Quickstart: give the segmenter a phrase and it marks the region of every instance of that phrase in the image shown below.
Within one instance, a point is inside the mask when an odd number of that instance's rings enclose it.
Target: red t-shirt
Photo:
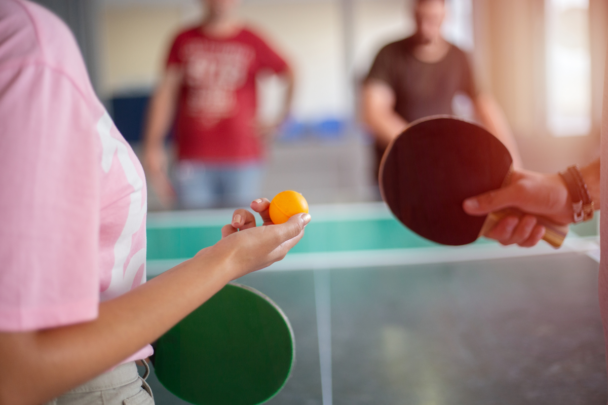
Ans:
[[[184,75],[179,97],[176,121],[176,134],[178,158],[199,160],[207,162],[233,163],[262,160],[263,149],[259,138],[256,133],[256,74],[265,71],[280,73],[288,68],[286,62],[258,36],[246,28],[231,38],[216,38],[207,36],[199,26],[182,32],[175,39],[168,54],[167,66],[180,66]]]

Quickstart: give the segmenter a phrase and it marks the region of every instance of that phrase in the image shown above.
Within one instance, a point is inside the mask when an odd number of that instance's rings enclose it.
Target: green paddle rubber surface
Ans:
[[[156,346],[155,361],[155,372],[160,382],[175,395],[188,402],[199,405],[252,405],[266,402],[280,391],[288,379],[295,359],[295,344],[292,330],[288,320],[278,306],[267,297],[251,288],[234,284],[229,284],[160,338]]]

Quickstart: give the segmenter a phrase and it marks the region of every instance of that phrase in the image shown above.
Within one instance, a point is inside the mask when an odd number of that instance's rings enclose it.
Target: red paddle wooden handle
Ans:
[[[561,247],[567,235],[569,228],[567,225],[558,225],[547,219],[542,217],[537,217],[538,223],[539,224],[544,226],[546,230],[543,239],[548,243],[555,248]],[[484,235],[494,227],[499,221],[508,216],[516,216],[520,218],[527,214],[513,208],[507,208],[489,214],[485,222],[480,235]]]

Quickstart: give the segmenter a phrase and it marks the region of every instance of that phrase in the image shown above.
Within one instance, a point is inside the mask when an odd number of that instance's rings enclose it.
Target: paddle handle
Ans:
[[[537,217],[538,223],[539,224],[544,226],[546,230],[542,239],[555,248],[561,247],[567,235],[569,228],[567,225],[559,225],[543,217]],[[485,222],[481,232],[482,236],[495,226],[499,221],[508,216],[516,216],[520,218],[527,214],[515,209],[511,208],[507,208],[489,214]]]

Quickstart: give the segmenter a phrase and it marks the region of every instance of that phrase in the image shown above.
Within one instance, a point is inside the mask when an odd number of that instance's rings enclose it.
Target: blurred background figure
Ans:
[[[446,109],[463,118],[475,119],[483,125],[499,127],[503,110],[504,133],[513,132],[526,170],[559,171],[564,160],[585,162],[596,157],[602,88],[589,83],[602,81],[606,2],[602,0],[535,0],[528,2],[469,0],[445,0],[445,21],[440,26],[440,38],[466,52],[472,75],[474,98],[460,88],[456,96],[444,95]],[[247,0],[232,9],[232,19],[261,27],[297,72],[297,86],[289,119],[278,129],[275,141],[267,145],[266,166],[261,185],[262,194],[271,197],[284,189],[295,189],[304,193],[311,204],[372,201],[378,198],[373,174],[376,163],[375,137],[369,134],[371,126],[362,127],[362,83],[369,73],[376,56],[384,46],[415,34],[418,30],[415,16],[416,0]],[[74,16],[90,15],[89,19],[73,25],[82,46],[94,83],[118,127],[137,152],[143,155],[144,112],[166,71],[167,55],[175,35],[186,27],[199,27],[207,15],[199,0],[97,0],[84,3],[73,3],[67,0],[43,0],[49,4],[64,3],[69,6],[68,21]],[[276,123],[284,116],[287,87],[285,75],[256,75],[256,117],[258,121]],[[178,168],[173,159],[179,158],[179,139],[169,136],[166,143],[168,167]],[[149,210],[163,210],[155,192],[150,192]],[[170,183],[149,184],[152,191]],[[149,180],[164,178],[150,175]],[[425,8],[436,9],[430,2]],[[414,118],[400,117],[406,122]]]
[[[202,23],[181,31],[173,41],[160,82],[150,102],[145,129],[143,158],[149,179],[161,203],[166,207],[172,206],[175,189],[178,207],[187,209],[246,206],[260,194],[266,143],[289,113],[293,90],[293,73],[283,57],[235,15],[239,0],[201,0],[206,11]],[[262,73],[273,73],[281,76],[287,83],[282,112],[275,123],[263,124],[258,121],[257,108],[256,79]],[[175,117],[176,160],[173,187],[169,179],[164,140]]]
[[[523,167],[517,146],[502,110],[490,95],[478,92],[467,55],[461,49],[449,42],[443,37],[442,28],[446,14],[445,0],[415,0],[414,11],[416,29],[413,35],[385,46],[378,53],[364,82],[362,94],[362,117],[374,137],[375,143],[375,178],[377,178],[380,162],[388,144],[412,122],[428,116],[442,114],[454,115],[453,103],[458,94],[464,94],[472,100],[477,118],[506,145],[511,152],[516,167]]]

